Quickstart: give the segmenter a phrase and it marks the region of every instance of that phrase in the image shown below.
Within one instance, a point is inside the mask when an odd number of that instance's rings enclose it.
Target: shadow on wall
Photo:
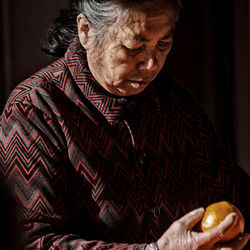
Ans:
[[[0,6],[1,16],[2,19],[0,24],[3,31],[4,36],[1,36],[0,41],[0,68],[1,72],[0,85],[0,108],[2,109],[11,90],[20,82],[52,61],[53,60],[40,51],[42,40],[46,38],[47,31],[49,24],[53,22],[54,18],[58,15],[60,9],[67,5],[68,0],[53,0],[55,1],[44,0],[39,2],[30,0],[23,1],[5,0],[1,0]]]

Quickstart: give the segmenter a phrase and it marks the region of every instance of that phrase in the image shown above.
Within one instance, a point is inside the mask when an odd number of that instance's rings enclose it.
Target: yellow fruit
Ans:
[[[227,232],[222,239],[221,242],[227,242],[233,239],[241,233],[243,233],[244,229],[244,219],[239,209],[230,203],[226,201],[219,201],[221,202],[217,202],[210,205],[206,208],[205,213],[201,222],[201,228],[203,232],[207,231],[215,227],[221,223],[226,217],[228,214],[233,212],[237,213],[238,217],[238,219],[236,225]]]

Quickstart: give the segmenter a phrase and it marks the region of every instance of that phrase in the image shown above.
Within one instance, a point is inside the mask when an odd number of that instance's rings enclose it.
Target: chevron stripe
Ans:
[[[246,219],[246,227],[249,228],[249,196],[250,192],[248,175],[234,165],[218,143],[211,125],[203,111],[194,103],[192,99],[181,87],[166,76],[160,75],[141,95],[130,97],[119,97],[108,94],[95,80],[88,69],[84,51],[77,40],[73,40],[64,58],[58,60],[35,74],[17,86],[11,95],[0,118],[0,169],[14,189],[20,217],[23,221],[27,236],[27,247],[47,249],[52,246],[58,249],[96,249],[113,248],[120,249],[129,248],[134,249],[146,246],[138,244],[157,240],[172,222],[191,210],[221,199],[230,201],[241,209]],[[131,109],[131,103],[136,104]]]

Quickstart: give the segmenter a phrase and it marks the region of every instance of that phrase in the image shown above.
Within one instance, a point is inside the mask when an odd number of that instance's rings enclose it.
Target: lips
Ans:
[[[132,87],[136,89],[143,89],[147,86],[149,86],[147,85],[151,82],[149,81],[138,81],[130,80],[132,81],[128,81],[130,82]]]
[[[141,85],[145,85],[149,83],[150,82],[138,81],[133,81],[131,82],[137,84]]]
[[[150,80],[131,80],[132,83],[140,84],[141,85],[145,85],[151,82]]]

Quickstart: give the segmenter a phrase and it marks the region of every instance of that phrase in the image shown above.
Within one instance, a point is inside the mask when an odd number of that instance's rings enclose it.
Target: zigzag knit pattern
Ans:
[[[18,205],[18,214],[23,221],[26,247],[30,249],[98,249],[111,248],[122,249],[126,248],[142,249],[146,243],[157,240],[173,222],[191,210],[218,200],[228,200],[240,208],[246,218],[250,218],[249,204],[250,185],[249,176],[240,168],[235,166],[218,143],[206,115],[180,86],[162,74],[141,94],[131,97],[119,97],[109,94],[95,81],[88,68],[84,51],[77,40],[73,40],[64,58],[58,60],[17,86],[10,96],[0,120],[0,160],[1,170],[13,187]]]

